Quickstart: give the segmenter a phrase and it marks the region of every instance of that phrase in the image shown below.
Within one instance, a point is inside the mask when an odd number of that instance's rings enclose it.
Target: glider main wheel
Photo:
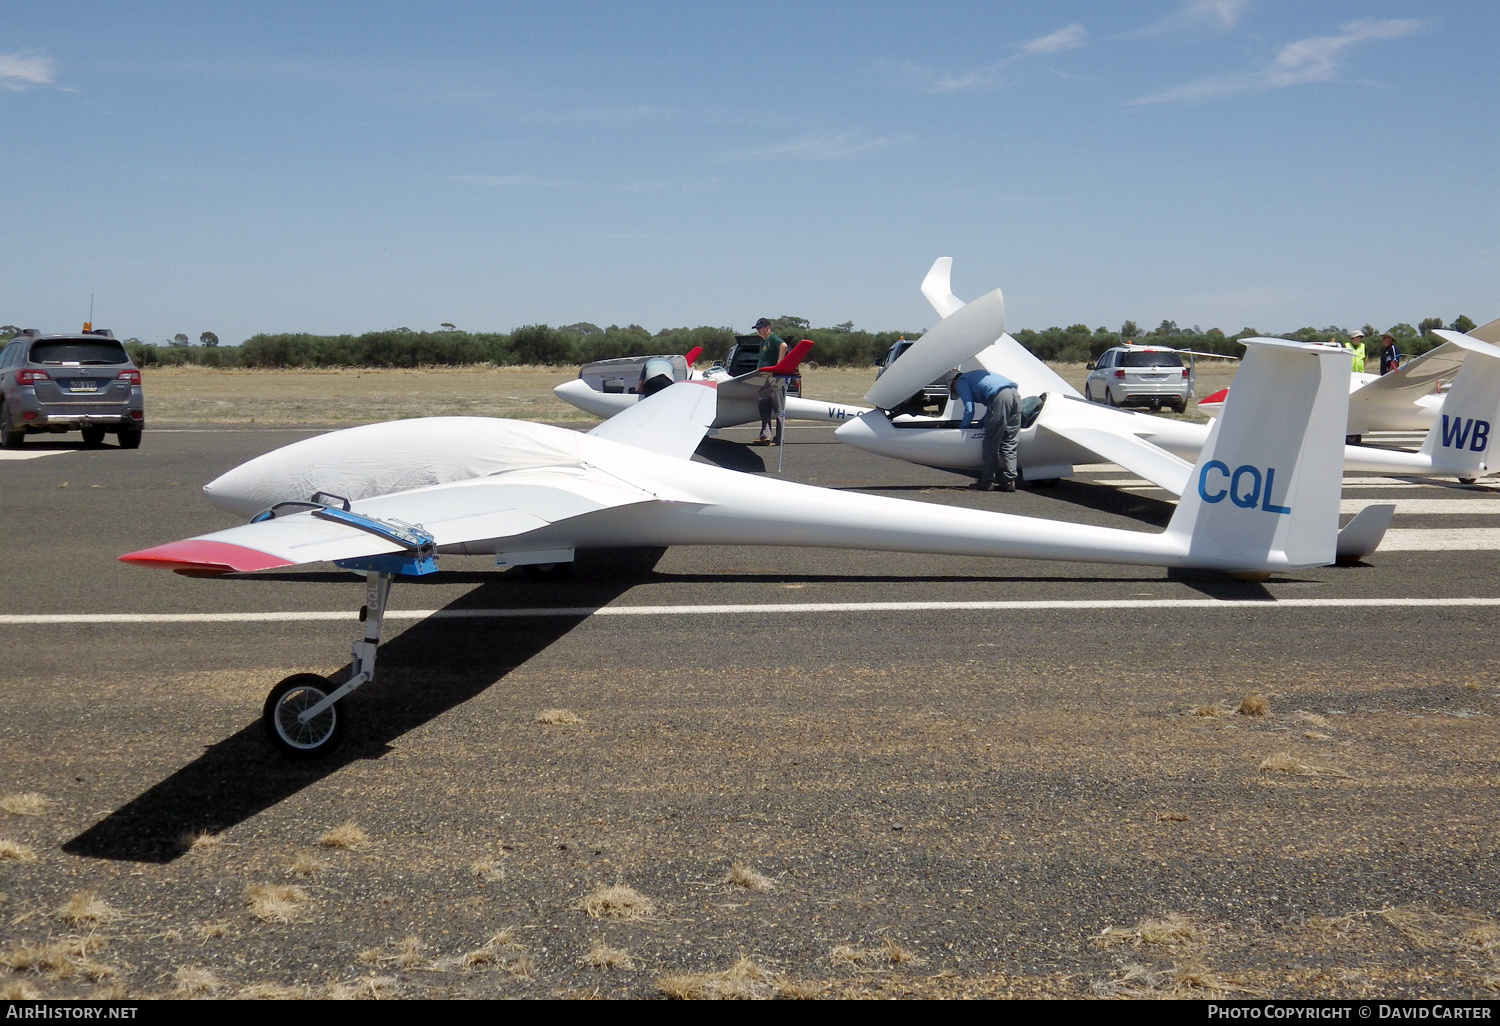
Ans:
[[[96,448],[103,444],[106,433],[104,427],[94,426],[90,426],[82,429],[82,436],[84,445],[89,448]]]
[[[24,432],[13,428],[10,422],[10,416],[8,410],[0,404],[0,447],[11,449],[19,448],[23,445],[25,438]]]
[[[573,563],[556,563],[526,564],[522,568],[525,575],[530,579],[540,581],[556,581],[564,579],[570,575]]]
[[[1457,482],[1467,485],[1474,484],[1478,479],[1474,477],[1459,477]]]
[[[340,701],[305,723],[298,723],[298,714],[320,702],[336,689],[327,679],[317,674],[304,673],[292,675],[278,683],[266,700],[263,713],[263,725],[272,744],[285,756],[296,759],[320,758],[336,748],[343,739],[347,721],[345,703]]]

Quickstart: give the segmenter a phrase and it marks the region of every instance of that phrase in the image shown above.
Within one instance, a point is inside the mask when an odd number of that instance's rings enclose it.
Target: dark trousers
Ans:
[[[979,482],[995,482],[1000,461],[1004,460],[1004,479],[1011,482],[1017,478],[1017,442],[1022,420],[1017,387],[1008,387],[1000,390],[991,400],[984,422],[983,460]]]

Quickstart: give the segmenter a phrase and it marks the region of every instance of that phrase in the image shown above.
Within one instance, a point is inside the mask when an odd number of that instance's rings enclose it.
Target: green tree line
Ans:
[[[526,325],[509,332],[467,332],[445,324],[440,331],[416,331],[404,328],[332,336],[303,333],[257,334],[238,346],[223,346],[212,332],[201,333],[199,346],[188,345],[184,334],[163,346],[126,338],[125,345],[138,367],[192,366],[224,368],[412,368],[428,366],[515,365],[570,366],[603,359],[677,353],[701,346],[704,360],[723,360],[736,337],[729,327],[666,328],[653,333],[638,325],[600,327],[586,321],[554,328],[545,324]],[[1231,335],[1217,328],[1180,327],[1169,319],[1146,331],[1127,319],[1118,330],[1080,325],[1014,331],[1015,338],[1041,360],[1084,363],[1127,341],[1238,356],[1243,350],[1238,339],[1263,333],[1249,326]],[[773,320],[773,331],[791,342],[807,337],[816,343],[808,365],[866,367],[882,357],[897,338],[917,338],[921,331],[857,331],[851,322],[816,329],[804,318],[786,315]],[[1403,355],[1420,355],[1440,342],[1430,331],[1445,326],[1440,318],[1425,318],[1416,327],[1402,322],[1389,328]],[[1265,334],[1303,340],[1348,340],[1352,329],[1332,325]],[[1368,357],[1378,356],[1379,334],[1372,325],[1363,325]],[[1471,318],[1459,316],[1448,327],[1464,332],[1475,327]],[[0,325],[0,339],[7,339],[19,329]]]

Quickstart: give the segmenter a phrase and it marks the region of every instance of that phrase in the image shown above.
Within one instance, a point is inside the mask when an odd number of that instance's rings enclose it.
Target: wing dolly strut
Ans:
[[[364,636],[353,643],[351,653],[352,675],[335,690],[327,679],[312,673],[295,674],[281,681],[270,693],[263,709],[263,725],[272,744],[294,759],[320,756],[335,748],[342,739],[348,721],[342,699],[374,678],[382,622],[394,576],[419,576],[436,572],[435,538],[420,526],[367,516],[348,510],[346,500],[342,509],[319,503],[279,503],[251,520],[274,519],[280,506],[294,506],[303,511],[312,506],[313,517],[361,530],[401,547],[403,551],[334,561],[339,568],[366,573],[366,601],[360,612]]]

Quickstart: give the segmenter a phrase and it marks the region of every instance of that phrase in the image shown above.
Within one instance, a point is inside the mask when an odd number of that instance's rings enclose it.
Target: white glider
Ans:
[[[1023,480],[1049,482],[1070,475],[1075,465],[1110,461],[1180,497],[1190,483],[1192,467],[1212,434],[1210,426],[1093,404],[1006,333],[999,290],[966,305],[953,296],[948,284],[951,258],[939,258],[924,280],[921,290],[944,320],[915,342],[897,363],[905,375],[888,387],[891,372],[881,376],[865,397],[879,408],[837,428],[836,437],[856,448],[922,465],[964,473],[977,472],[982,460],[982,429],[959,429],[954,420],[888,415],[911,392],[956,366],[962,370],[989,369],[1016,381],[1023,397],[1045,397],[1038,408],[1026,401],[1019,445],[1019,469]],[[1500,348],[1470,336],[1439,332],[1465,358],[1421,449],[1417,453],[1362,446],[1343,447],[1343,470],[1418,476],[1452,476],[1467,482],[1492,472],[1487,450],[1490,427],[1500,416]],[[1269,401],[1262,409],[1269,420],[1279,407]],[[1321,346],[1334,355],[1345,351]]]
[[[780,365],[756,370],[737,376],[678,370],[677,380],[709,380],[718,385],[717,407],[711,428],[718,428],[757,423],[760,418],[758,401],[769,374],[794,374],[813,343],[803,339],[790,350]],[[553,393],[566,402],[593,415],[607,419],[633,407],[650,393],[649,389],[608,391],[581,373],[579,378],[555,386]],[[869,407],[814,400],[789,394],[784,401],[786,420],[806,420],[824,422],[844,422],[869,411]],[[640,360],[625,359],[618,363],[638,368]],[[676,363],[684,362],[683,357],[661,357]],[[616,361],[605,361],[591,366],[600,367]],[[685,360],[685,366],[691,368],[693,360]]]
[[[1332,563],[1338,550],[1339,461],[1347,398],[1348,358],[1329,349],[1281,340],[1252,340],[1226,413],[1212,428],[1188,492],[1161,534],[1064,523],[994,512],[838,491],[739,473],[689,460],[717,414],[713,382],[676,383],[584,434],[546,425],[479,418],[417,419],[352,428],[298,442],[249,461],[206,486],[206,495],[219,506],[254,518],[246,525],[123,555],[122,561],[198,574],[261,570],[322,561],[367,574],[365,634],[355,645],[351,676],[341,686],[307,673],[278,683],[266,702],[264,722],[271,741],[289,755],[313,755],[333,748],[344,730],[343,698],[373,677],[382,617],[393,575],[433,573],[440,553],[493,554],[501,567],[567,563],[583,549],[719,544],[822,547],[1213,569],[1255,575]]]
[[[1453,380],[1472,350],[1460,342],[1446,341],[1433,349],[1409,361],[1393,373],[1383,375],[1360,372],[1352,374],[1348,435],[1357,436],[1376,431],[1429,431],[1441,415],[1445,397],[1437,390],[1442,382]],[[1217,415],[1228,392],[1226,387],[1197,403],[1206,412]],[[1500,318],[1470,332],[1467,337],[1492,342],[1485,334],[1500,334]]]

